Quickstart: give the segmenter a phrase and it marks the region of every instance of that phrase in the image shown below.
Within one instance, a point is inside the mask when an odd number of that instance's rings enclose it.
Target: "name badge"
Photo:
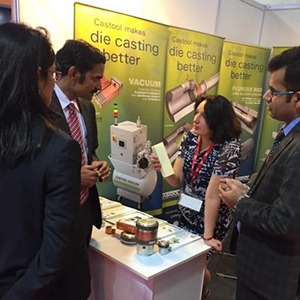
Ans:
[[[197,198],[192,197],[192,196],[187,195],[183,193],[181,193],[179,201],[179,204],[183,206],[191,209],[195,211],[199,212],[202,206],[203,201]]]

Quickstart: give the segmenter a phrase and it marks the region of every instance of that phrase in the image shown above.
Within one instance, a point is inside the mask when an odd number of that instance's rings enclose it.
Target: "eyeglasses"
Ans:
[[[51,74],[52,78],[56,81],[57,81],[61,78],[62,72],[58,71],[54,71],[48,70],[47,72]]]
[[[268,89],[264,95],[264,99],[266,97],[273,98],[274,96],[289,95],[293,94],[296,92],[294,91],[279,91]]]

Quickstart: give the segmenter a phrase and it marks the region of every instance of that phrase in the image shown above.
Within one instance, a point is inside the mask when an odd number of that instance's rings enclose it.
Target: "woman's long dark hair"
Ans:
[[[38,79],[38,68],[41,68],[42,77],[47,78],[49,68],[54,62],[55,57],[50,40],[48,39],[46,29],[34,29],[24,24],[7,23],[0,26],[0,127],[0,168],[10,168],[16,165],[28,152],[32,150],[31,129],[32,120],[36,115],[46,116],[48,111],[45,103],[39,94]]]
[[[228,141],[234,138],[238,138],[241,133],[241,124],[235,114],[233,109],[232,104],[228,99],[223,96],[219,95],[212,96],[208,95],[208,96],[197,99],[195,103],[195,110],[202,101],[206,100],[206,103],[204,107],[204,111],[206,123],[213,133],[211,140],[215,143],[221,143],[227,140]]]

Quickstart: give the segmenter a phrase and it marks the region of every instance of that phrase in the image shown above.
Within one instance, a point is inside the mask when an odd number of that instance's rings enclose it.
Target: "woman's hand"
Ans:
[[[157,156],[152,153],[150,157],[151,163],[156,171],[159,172],[161,171],[161,165],[159,160]]]
[[[211,247],[218,252],[221,252],[222,250],[222,242],[216,239],[212,238],[212,239],[204,241],[207,245]]]

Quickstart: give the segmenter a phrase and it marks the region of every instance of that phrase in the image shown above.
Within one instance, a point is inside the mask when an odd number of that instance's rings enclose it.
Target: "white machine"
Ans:
[[[117,195],[136,202],[140,203],[146,199],[152,194],[157,182],[157,174],[151,164],[150,158],[151,150],[151,142],[147,138],[147,126],[141,124],[140,118],[138,118],[137,122],[126,121],[110,126],[111,150],[111,154],[109,158],[114,168],[113,175],[113,182],[117,188]]]

